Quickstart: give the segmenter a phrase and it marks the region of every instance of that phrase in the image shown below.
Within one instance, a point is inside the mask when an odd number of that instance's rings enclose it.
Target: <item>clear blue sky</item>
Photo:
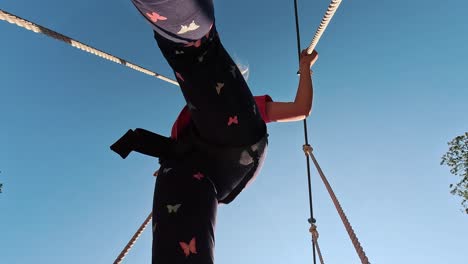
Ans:
[[[468,51],[465,46],[468,41],[468,2],[460,0],[403,0],[383,1],[345,0],[317,48],[321,56],[314,69],[315,97],[312,116],[308,119],[311,142],[316,156],[334,188],[371,262],[382,264],[409,263],[460,263],[466,260],[467,216],[460,212],[459,200],[449,194],[448,185],[458,180],[439,164],[448,141],[468,130]],[[0,21],[0,77],[0,182],[4,182],[4,193],[0,195],[0,263],[41,263],[54,264],[111,263],[150,211],[154,184],[153,171],[157,169],[157,160],[140,155],[132,155],[124,161],[107,148],[128,128],[142,127],[167,135],[174,119],[184,103],[177,87],[82,52],[64,44]],[[268,159],[258,180],[231,205],[222,207],[218,215],[216,263],[312,263],[308,218],[307,182],[304,155],[301,150],[303,142],[302,123],[269,124],[270,144]],[[223,42],[233,56],[250,66],[250,85],[254,94],[270,94],[276,101],[293,100],[297,83],[297,62],[292,1],[239,1],[216,1],[217,23]],[[36,1],[2,1],[0,8],[166,75],[172,76],[153,40],[151,29],[128,0]],[[320,243],[326,263],[360,263],[351,243],[317,175],[313,169],[314,206],[320,234]],[[300,1],[302,47],[309,43],[329,3],[329,1]],[[151,234],[148,229],[126,258],[126,263],[150,263]]]

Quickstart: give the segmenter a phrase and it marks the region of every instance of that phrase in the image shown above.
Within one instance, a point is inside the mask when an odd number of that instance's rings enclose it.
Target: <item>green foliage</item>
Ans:
[[[459,195],[462,199],[461,204],[467,214],[468,214],[468,131],[464,135],[458,136],[454,138],[451,142],[448,142],[449,148],[448,152],[442,157],[441,165],[446,165],[450,167],[450,171],[453,175],[461,177],[461,181],[456,184],[450,184],[451,191],[450,192],[454,195]]]

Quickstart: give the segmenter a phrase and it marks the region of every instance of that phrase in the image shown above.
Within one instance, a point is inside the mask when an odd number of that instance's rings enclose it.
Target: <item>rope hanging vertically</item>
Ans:
[[[330,195],[335,206],[353,244],[362,264],[370,264],[370,263],[356,235],[343,210],[327,179],[312,152],[312,148],[308,143],[307,137],[308,139],[305,120],[304,120],[306,144],[302,147],[307,157],[307,165],[309,180],[309,195],[311,201],[310,182],[310,172],[309,157],[311,158],[321,178],[325,185],[327,190]],[[328,25],[343,0],[332,0],[325,15],[322,20],[307,50],[307,54],[311,54],[315,48]],[[314,244],[316,244],[319,252],[320,260],[323,264],[323,259],[321,255],[320,249],[318,246],[318,233],[312,217],[312,225],[310,230],[312,234]],[[296,25],[298,41],[300,41],[298,24],[297,13],[297,5],[295,1]],[[314,256],[314,264],[315,262],[315,254]]]
[[[120,264],[131,249],[140,236],[147,226],[151,220],[152,218],[152,212],[151,212],[137,231],[133,236],[114,262],[114,264]]]
[[[310,161],[308,156],[306,154],[306,165],[308,180],[308,190],[310,218],[309,219],[310,224],[314,224],[315,222],[313,207],[312,190],[311,184]],[[300,34],[298,7],[297,0],[294,0],[294,10],[295,18],[296,36],[297,44],[298,60],[300,61],[301,50],[300,43],[301,43]],[[307,119],[303,119],[303,125],[305,142],[308,146],[308,142]],[[312,248],[313,264],[317,264],[316,257],[316,243],[314,239],[312,239]]]
[[[39,25],[9,13],[5,11],[0,9],[0,19],[28,30],[37,33],[41,33],[45,35],[55,39],[66,43],[74,47],[95,55],[110,61],[120,64],[132,69],[146,74],[178,86],[177,80],[176,81],[164,76],[127,61],[123,59],[97,49],[52,30]]]

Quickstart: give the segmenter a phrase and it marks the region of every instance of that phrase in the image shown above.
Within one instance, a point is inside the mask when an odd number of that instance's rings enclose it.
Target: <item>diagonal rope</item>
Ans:
[[[307,50],[308,55],[312,53],[326,29],[336,11],[341,3],[342,0],[332,0],[328,8],[326,13],[323,18]],[[310,156],[306,155],[306,164],[308,179],[308,185],[310,217],[309,222],[314,225],[316,221],[314,217],[313,208],[312,190],[311,183],[310,162],[309,157]],[[297,46],[298,55],[299,61],[301,52],[300,43],[301,43],[300,36],[298,9],[297,0],[294,0],[294,7],[296,28]],[[307,122],[308,120],[304,119],[303,123],[305,142],[306,145],[309,145],[308,139]],[[314,239],[312,240],[313,258],[313,263],[316,264],[316,247],[319,251],[318,245],[316,246],[317,241]],[[320,251],[319,256],[322,263],[323,261]]]
[[[362,264],[370,264],[370,263],[356,235],[350,223],[339,202],[332,188],[324,174],[315,157],[312,152],[313,151],[311,146],[304,146],[304,150],[311,158],[316,167],[319,174],[335,206],[349,236],[361,261]]]
[[[303,149],[307,157],[307,166],[309,189],[309,197],[311,216],[310,222],[311,226],[310,230],[313,239],[312,241],[314,253],[314,264],[316,263],[315,250],[316,247],[321,263],[325,264],[318,244],[318,234],[313,216],[311,182],[309,157],[311,158],[325,185],[342,220],[354,246],[359,257],[360,257],[362,264],[370,264],[366,255],[362,247],[359,242],[357,237],[329,183],[322,171],[312,152],[312,148],[308,143],[307,124],[305,119],[304,124],[305,143]],[[308,48],[307,49],[308,54],[312,53],[340,5],[343,0],[332,0]],[[297,5],[297,0],[294,1],[296,24],[296,29],[298,52],[299,57],[300,55],[300,38]]]
[[[114,262],[114,264],[120,264],[131,249],[151,220],[152,218],[152,212],[151,212],[137,231],[125,247]]]
[[[321,252],[318,241],[319,233],[318,235],[317,226],[314,224],[312,224],[309,230],[311,232],[313,240],[315,243],[315,247],[316,247],[320,262],[323,264],[325,263],[323,258]]]
[[[22,18],[16,16],[5,11],[0,9],[0,20],[3,20],[33,32],[43,34],[47,36],[66,43],[74,47],[95,55],[105,59],[125,66],[132,69],[154,77],[178,86],[178,84],[176,81],[164,76],[127,61],[123,59],[97,49],[73,39],[64,35],[29,21]]]
[[[327,27],[340,5],[342,1],[343,0],[332,0],[314,36],[307,50],[307,53],[310,54],[312,53],[319,41],[322,35],[325,31]]]

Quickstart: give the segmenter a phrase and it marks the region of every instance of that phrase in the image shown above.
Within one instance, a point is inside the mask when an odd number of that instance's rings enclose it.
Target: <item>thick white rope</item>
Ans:
[[[321,37],[331,20],[340,5],[342,1],[343,0],[332,0],[328,8],[326,13],[323,18],[308,48],[307,47],[307,52],[308,54],[312,54],[312,53],[319,41]]]
[[[120,264],[131,249],[135,243],[141,235],[144,230],[152,219],[152,212],[151,212],[137,231],[133,236],[114,262],[114,264]]]
[[[362,264],[370,264],[370,263],[356,235],[351,225],[334,192],[331,186],[314,156],[312,147],[304,144],[303,148],[304,152],[311,157],[312,160],[315,165],[318,172],[335,206],[349,236],[361,261]]]
[[[152,71],[149,70],[120,58],[99,50],[54,31],[9,13],[0,9],[0,19],[28,30],[36,33],[40,33],[55,39],[66,43],[74,47],[95,55],[110,61],[126,66],[132,69],[146,74],[178,86],[177,80],[176,81]]]

